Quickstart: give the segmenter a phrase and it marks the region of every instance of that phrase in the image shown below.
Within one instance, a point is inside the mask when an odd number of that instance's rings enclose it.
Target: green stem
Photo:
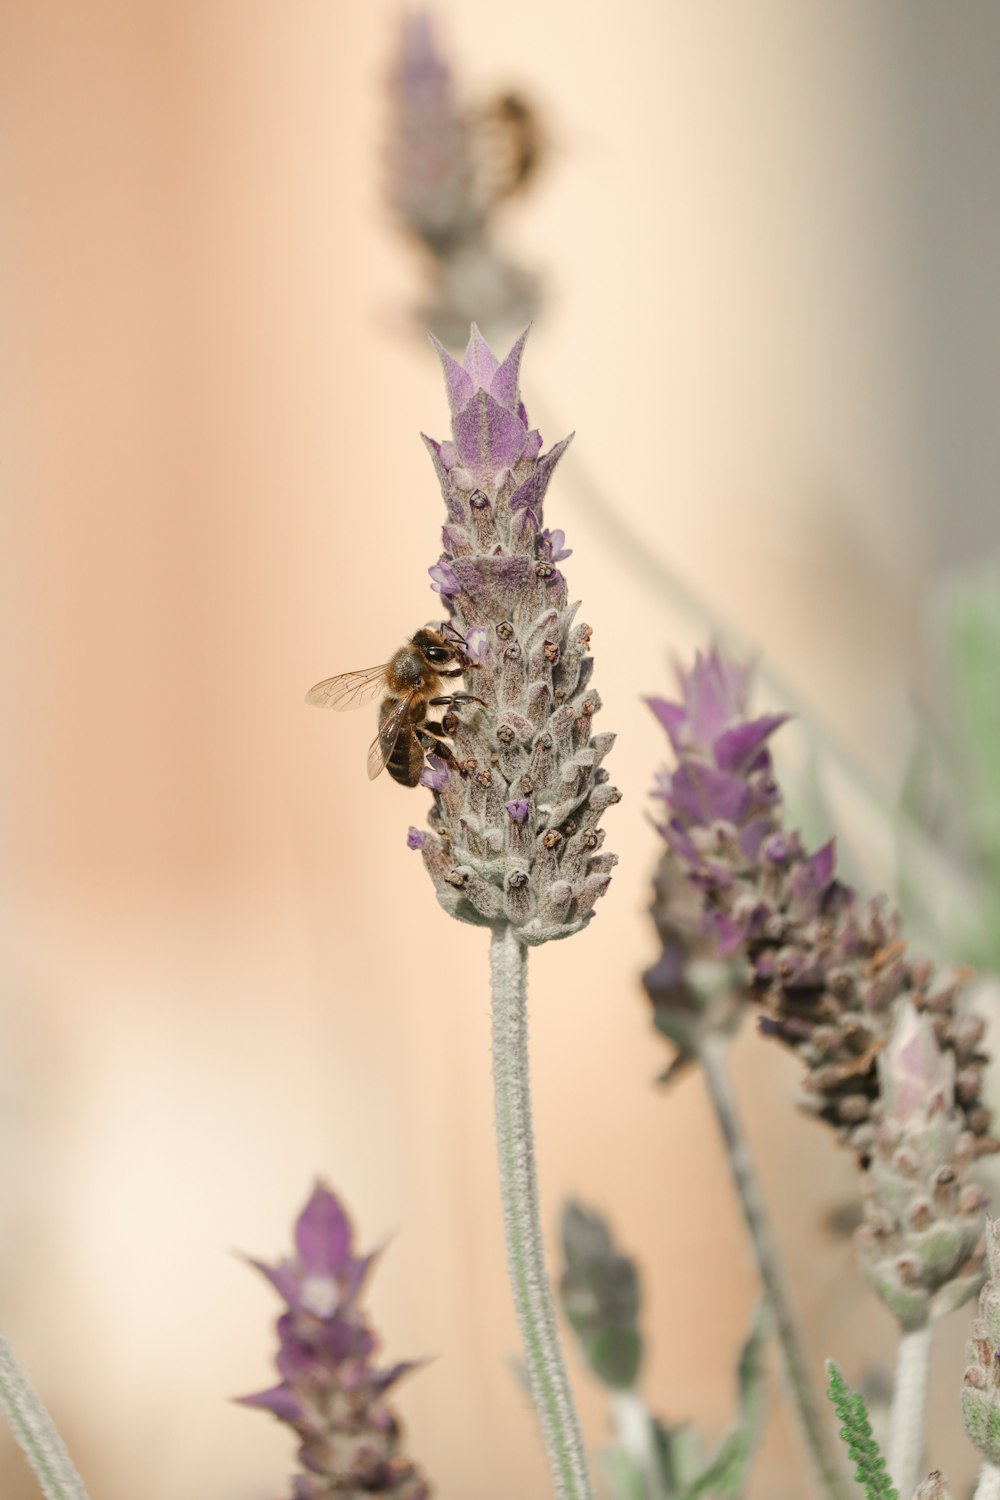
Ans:
[[[892,1482],[903,1498],[911,1495],[920,1478],[924,1443],[924,1426],[933,1325],[929,1321],[921,1329],[902,1332],[898,1348],[896,1377],[890,1419],[886,1458],[886,1465]]]
[[[47,1500],[87,1500],[86,1490],[51,1419],[18,1363],[6,1339],[0,1334],[0,1405],[11,1432],[25,1454]]]
[[[815,1403],[808,1374],[808,1362],[802,1346],[777,1247],[732,1090],[725,1059],[726,1043],[722,1038],[712,1037],[703,1042],[698,1053],[723,1139],[734,1185],[783,1357],[788,1386],[817,1477],[828,1500],[851,1500],[852,1492],[841,1475],[838,1463]]]
[[[554,1310],[544,1263],[533,1140],[527,1046],[527,953],[510,927],[494,931],[490,945],[493,1013],[493,1071],[499,1172],[509,1273],[533,1401],[539,1417],[556,1492],[564,1500],[595,1500],[582,1439],[557,1336]]]

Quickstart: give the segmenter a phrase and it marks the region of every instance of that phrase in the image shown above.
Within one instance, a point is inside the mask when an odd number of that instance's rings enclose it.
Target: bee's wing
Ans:
[[[367,760],[368,778],[374,780],[385,768],[391,756],[398,738],[407,720],[414,694],[409,693],[395,702],[380,726],[379,731],[369,748]]]
[[[365,670],[347,672],[324,680],[316,684],[306,695],[306,702],[314,706],[327,707],[339,710],[355,709],[369,703],[385,691],[385,679],[386,665],[382,664]]]

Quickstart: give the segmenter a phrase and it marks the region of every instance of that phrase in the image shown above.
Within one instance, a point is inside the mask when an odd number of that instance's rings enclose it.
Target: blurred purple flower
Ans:
[[[960,980],[908,956],[899,916],[882,900],[863,901],[836,877],[833,841],[809,855],[798,833],[784,828],[781,795],[767,743],[786,715],[748,716],[749,668],[732,662],[714,648],[680,676],[680,700],[647,699],[669,737],[678,764],[658,777],[654,796],[665,805],[662,833],[680,870],[699,898],[701,930],[713,936],[719,956],[743,954],[749,962],[752,991],[765,1008],[766,1030],[796,1049],[809,1069],[806,1082],[809,1107],[837,1128],[865,1158],[873,1144],[873,1105],[880,1092],[876,1061],[892,1030],[896,1002],[904,995],[933,1016],[938,1046],[954,1053],[958,1096],[967,1128],[975,1134],[980,1152],[998,1149],[990,1134],[991,1115],[982,1100],[984,1023],[959,1009]]]
[[[317,1185],[294,1227],[295,1254],[272,1264],[250,1261],[275,1287],[287,1306],[277,1324],[279,1343],[276,1364],[282,1381],[275,1386],[240,1399],[242,1404],[266,1410],[295,1429],[300,1440],[299,1459],[304,1471],[293,1479],[295,1500],[327,1500],[344,1493],[384,1494],[399,1500],[427,1500],[430,1490],[415,1466],[400,1452],[401,1424],[383,1398],[392,1385],[414,1365],[406,1362],[378,1370],[372,1361],[378,1344],[357,1302],[374,1257],[354,1255],[352,1226],[337,1197],[322,1185]]]

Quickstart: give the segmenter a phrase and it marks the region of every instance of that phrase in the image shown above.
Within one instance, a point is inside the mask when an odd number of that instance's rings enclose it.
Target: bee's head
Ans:
[[[442,666],[454,661],[459,655],[459,642],[452,643],[439,632],[429,627],[424,627],[412,636],[411,644],[418,649],[433,666]]]

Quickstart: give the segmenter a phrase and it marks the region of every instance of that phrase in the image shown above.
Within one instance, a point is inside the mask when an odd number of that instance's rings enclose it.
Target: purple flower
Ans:
[[[487,628],[483,625],[478,625],[471,628],[465,636],[465,654],[468,660],[478,664],[487,659],[489,651],[489,638]]]
[[[427,570],[432,581],[432,588],[443,596],[448,596],[458,593],[460,589],[460,585],[450,564],[447,560],[443,559]]]
[[[442,906],[463,921],[490,926],[505,920],[526,944],[567,936],[587,924],[606,889],[617,857],[603,851],[602,815],[620,798],[601,764],[615,736],[592,732],[601,697],[591,685],[590,626],[575,621],[565,580],[554,565],[569,555],[562,530],[543,528],[547,489],[568,439],[543,452],[540,435],[531,427],[518,387],[527,330],[502,359],[495,355],[474,324],[463,359],[458,361],[437,341],[452,420],[451,437],[443,442],[425,439],[447,507],[442,556],[431,572],[447,605],[450,626],[466,643],[466,692],[441,720],[454,746],[451,774],[441,786],[425,779],[438,792],[422,854]]]
[[[420,785],[439,793],[449,781],[447,763],[439,757],[432,754],[428,756],[428,762],[421,771]],[[414,844],[410,843],[410,847],[418,847]],[[419,847],[423,847],[422,843]]]
[[[348,1490],[389,1495],[396,1500],[426,1500],[430,1490],[417,1469],[400,1451],[401,1427],[384,1394],[413,1364],[403,1363],[379,1369],[372,1361],[378,1344],[357,1302],[373,1257],[354,1255],[352,1226],[338,1198],[322,1185],[317,1185],[294,1227],[295,1254],[272,1265],[252,1260],[283,1298],[287,1308],[278,1321],[279,1348],[276,1361],[281,1383],[241,1399],[241,1404],[266,1410],[294,1429],[300,1441],[299,1456],[306,1473],[296,1476],[295,1493],[311,1500]]]
[[[426,836],[421,830],[411,826],[408,831],[407,836],[407,847],[416,850],[423,849]]]
[[[730,661],[715,648],[697,656],[692,672],[680,673],[680,699],[648,699],[650,707],[667,732],[677,764],[658,778],[654,795],[663,805],[662,831],[680,876],[697,895],[699,931],[712,937],[719,957],[741,954],[748,963],[753,994],[765,1008],[768,1030],[799,1052],[809,1069],[806,1086],[810,1106],[867,1158],[874,1140],[872,1107],[881,1091],[876,1060],[889,1040],[897,1002],[904,996],[934,1016],[938,1045],[953,1054],[965,1122],[983,1151],[999,1149],[990,1136],[990,1114],[982,1100],[982,1023],[958,1011],[959,979],[908,956],[898,915],[881,900],[864,902],[836,877],[833,841],[810,855],[798,833],[784,826],[780,789],[774,775],[768,742],[786,715],[748,715],[749,668]]]
[[[547,528],[541,534],[539,540],[538,557],[550,563],[555,563],[563,560],[572,555],[572,549],[565,548],[565,534],[563,530],[559,529],[551,531]]]

